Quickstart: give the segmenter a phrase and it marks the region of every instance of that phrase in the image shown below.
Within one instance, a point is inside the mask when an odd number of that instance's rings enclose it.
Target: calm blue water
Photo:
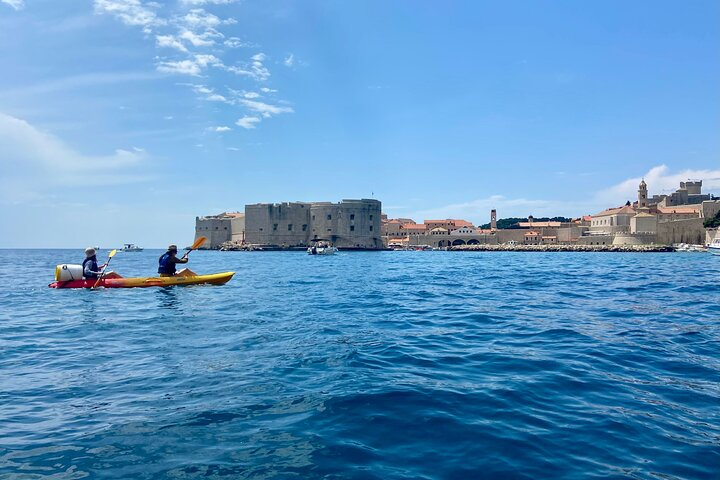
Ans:
[[[720,478],[720,258],[702,254],[367,252],[315,258],[301,253],[193,252],[190,267],[201,274],[235,269],[237,276],[226,286],[87,291],[47,289],[55,264],[82,260],[81,250],[0,251],[0,479],[133,478],[363,479],[584,478]],[[130,277],[152,274],[161,251],[118,254],[112,261],[115,270]]]

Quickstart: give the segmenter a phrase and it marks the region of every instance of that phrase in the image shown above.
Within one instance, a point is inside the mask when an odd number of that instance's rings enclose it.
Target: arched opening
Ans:
[[[467,245],[476,245],[480,243],[477,239],[470,239],[467,243]]]
[[[460,239],[457,239],[452,242],[453,247],[454,246],[465,245],[465,241]]]

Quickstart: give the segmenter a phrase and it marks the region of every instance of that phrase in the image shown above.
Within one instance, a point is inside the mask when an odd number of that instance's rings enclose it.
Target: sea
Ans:
[[[0,250],[0,478],[5,479],[577,479],[720,479],[720,257],[696,253],[413,252],[342,252],[333,256],[311,256],[301,252],[192,252],[188,266],[197,273],[237,272],[227,285],[136,289],[60,290],[48,288],[57,263],[80,263],[85,255],[81,250]],[[110,268],[125,276],[152,276],[161,250],[116,254]]]

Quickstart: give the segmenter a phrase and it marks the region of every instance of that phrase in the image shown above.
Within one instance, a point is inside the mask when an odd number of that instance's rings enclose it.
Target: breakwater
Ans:
[[[565,244],[543,245],[507,245],[485,244],[479,244],[477,245],[462,245],[450,247],[449,250],[454,251],[496,251],[500,252],[511,251],[525,252],[529,251],[538,252],[640,252],[644,253],[657,252],[671,252],[676,251],[674,247],[667,245],[569,245]]]

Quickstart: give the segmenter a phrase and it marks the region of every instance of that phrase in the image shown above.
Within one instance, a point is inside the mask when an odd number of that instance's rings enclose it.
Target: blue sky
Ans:
[[[651,194],[672,191],[681,179],[702,178],[708,192],[720,193],[720,3],[714,1],[501,1],[175,0],[161,3],[141,0],[0,0],[0,220],[9,233],[0,237],[0,247],[81,247],[88,244],[110,247],[129,241],[151,247],[192,242],[195,215],[241,210],[246,203],[378,197],[391,217],[458,217],[484,224],[495,207],[500,217],[590,214],[633,198],[639,178],[646,177]]]

